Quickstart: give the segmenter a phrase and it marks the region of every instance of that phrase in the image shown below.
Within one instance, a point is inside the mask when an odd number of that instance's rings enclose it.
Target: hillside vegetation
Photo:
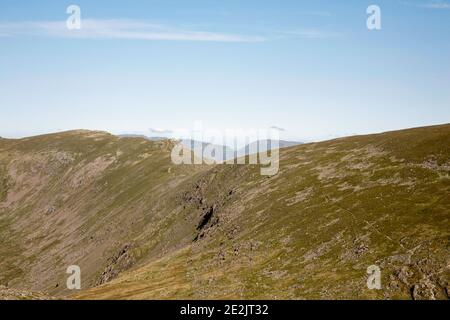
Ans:
[[[280,173],[274,177],[260,176],[260,167],[245,165],[172,165],[170,158],[173,141],[150,141],[140,138],[119,138],[103,132],[73,131],[18,140],[0,139],[0,284],[16,289],[45,292],[53,296],[83,299],[309,299],[449,299],[450,273],[450,124],[374,135],[352,137],[291,147],[280,151]],[[66,267],[79,264],[82,271],[82,291],[66,290]],[[382,290],[368,290],[366,268],[375,264],[381,268]]]

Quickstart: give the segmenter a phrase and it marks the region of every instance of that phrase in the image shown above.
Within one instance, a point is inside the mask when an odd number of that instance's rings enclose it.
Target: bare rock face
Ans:
[[[436,285],[429,279],[424,279],[426,280],[421,280],[418,284],[414,285],[411,290],[412,292],[412,298],[415,300],[435,300],[438,293],[438,289]]]
[[[96,284],[96,285],[100,285],[110,281],[119,275],[119,273],[128,269],[135,263],[135,259],[131,252],[132,245],[126,244],[117,254],[109,259],[109,263],[105,270],[102,273]]]

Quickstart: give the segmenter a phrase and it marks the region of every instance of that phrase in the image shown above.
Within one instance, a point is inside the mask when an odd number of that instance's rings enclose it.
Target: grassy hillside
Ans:
[[[72,293],[65,289],[65,267],[74,264],[81,266],[83,290],[71,297],[84,299],[237,298],[261,299],[362,298],[448,299],[450,275],[450,124],[367,136],[353,137],[282,149],[279,174],[272,177],[261,176],[258,166],[173,166],[170,161],[171,141],[153,142],[138,138],[118,138],[102,132],[77,131],[18,140],[0,140],[0,236],[4,245],[0,249],[0,283],[21,289],[44,291],[61,297]],[[368,290],[366,268],[378,264],[382,273],[382,290]]]
[[[89,287],[106,281],[133,264],[142,256],[150,256],[160,254],[169,248],[180,246],[191,241],[188,225],[195,222],[176,221],[177,207],[171,197],[176,196],[172,193],[192,178],[201,167],[173,167],[170,160],[171,142],[152,142],[139,139],[120,139],[102,132],[75,131],[20,140],[0,142],[0,162],[3,199],[0,204],[0,234],[3,241],[0,254],[0,283],[16,288],[44,291],[54,294],[65,294],[66,268],[70,265],[79,265],[83,273],[82,287]],[[169,233],[168,226],[175,228],[181,224],[184,226],[175,234]]]

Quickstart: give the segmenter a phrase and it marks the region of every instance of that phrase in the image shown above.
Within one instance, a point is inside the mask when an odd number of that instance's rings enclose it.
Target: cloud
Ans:
[[[435,1],[433,2],[420,5],[425,8],[436,9],[450,9],[450,3],[441,1]]]
[[[324,30],[316,29],[299,29],[291,31],[285,32],[284,33],[285,35],[303,38],[312,39],[323,39],[341,37],[342,35],[343,34],[337,32]]]
[[[285,129],[277,126],[272,126],[268,129],[278,130],[278,131],[282,132],[287,131]]]
[[[450,2],[442,1],[432,1],[428,2],[417,3],[405,2],[401,2],[406,5],[424,8],[431,9],[450,9]]]
[[[141,40],[192,41],[217,42],[261,42],[267,39],[260,36],[252,36],[214,32],[189,30],[151,23],[146,21],[121,19],[115,20],[83,19],[81,22],[81,29],[77,30],[69,30],[66,26],[66,21],[32,21],[0,23],[0,35],[4,37],[9,36],[38,36],[60,38],[101,39],[118,39]]]
[[[82,39],[113,39],[132,40],[155,41],[186,41],[209,42],[262,42],[270,40],[265,36],[257,35],[248,35],[194,30],[152,23],[144,20],[116,19],[81,19],[81,29],[77,30],[69,30],[66,25],[66,21],[33,21],[11,22],[0,22],[0,37],[17,37],[21,36]],[[275,38],[291,38],[322,39],[333,38],[343,36],[339,32],[317,29],[297,29],[290,31],[285,31],[277,32]]]
[[[331,17],[332,15],[332,13],[331,12],[323,11],[306,11],[304,12],[300,12],[299,15],[306,16],[326,17]]]

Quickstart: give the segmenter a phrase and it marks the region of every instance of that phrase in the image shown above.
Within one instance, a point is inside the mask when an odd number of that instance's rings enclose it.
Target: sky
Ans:
[[[450,1],[404,0],[341,1],[331,0],[154,0],[142,1],[94,0],[48,1],[0,0],[0,136],[14,138],[73,129],[105,130],[115,134],[132,133],[151,135],[165,135],[175,130],[192,128],[200,121],[205,129],[261,129],[277,127],[285,140],[322,140],[339,136],[372,133],[450,122]],[[381,30],[369,30],[366,23],[368,6],[374,4],[381,9]],[[81,30],[68,30],[65,22],[71,15],[66,12],[68,5],[77,5],[81,11]]]

